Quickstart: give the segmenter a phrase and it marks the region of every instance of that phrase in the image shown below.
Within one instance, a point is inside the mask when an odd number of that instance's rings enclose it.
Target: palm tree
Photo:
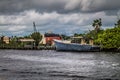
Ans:
[[[120,27],[120,18],[115,25],[115,26]]]
[[[100,30],[100,28],[102,25],[101,18],[94,20],[92,25],[95,29],[96,33]]]

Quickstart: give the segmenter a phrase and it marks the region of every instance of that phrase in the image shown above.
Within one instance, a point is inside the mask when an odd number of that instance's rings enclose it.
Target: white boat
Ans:
[[[54,40],[55,46],[57,51],[99,51],[100,49],[100,47],[88,44],[84,44],[72,43],[66,43],[66,41],[58,40]]]

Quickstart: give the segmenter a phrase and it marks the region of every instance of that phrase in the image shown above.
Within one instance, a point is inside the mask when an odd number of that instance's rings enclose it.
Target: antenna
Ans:
[[[37,32],[36,26],[34,21],[33,24],[34,32]]]

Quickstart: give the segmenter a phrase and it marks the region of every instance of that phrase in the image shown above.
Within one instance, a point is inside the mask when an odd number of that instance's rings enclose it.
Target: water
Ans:
[[[0,50],[0,80],[107,80],[119,80],[120,78],[120,53],[114,53],[94,52],[57,52],[53,50],[31,50]]]

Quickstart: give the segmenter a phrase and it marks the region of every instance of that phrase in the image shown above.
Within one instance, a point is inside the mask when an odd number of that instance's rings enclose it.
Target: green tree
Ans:
[[[19,45],[18,41],[18,37],[15,36],[11,38],[9,45],[10,47],[14,48],[18,47],[18,43]]]
[[[38,46],[40,41],[42,40],[42,36],[39,32],[35,32],[31,34],[31,36],[35,41],[35,46]]]
[[[114,28],[105,30],[102,34],[99,34],[97,39],[94,41],[98,44],[102,44],[102,47],[105,48],[119,48],[120,46],[120,27],[116,27]]]
[[[84,35],[85,38],[90,39],[91,38],[95,40],[98,38],[98,34],[104,33],[103,32],[103,30],[101,28],[102,25],[101,18],[97,19],[95,19],[92,24],[92,25],[94,28],[94,30],[89,30],[89,32]]]
[[[116,27],[120,27],[120,18],[115,25]]]
[[[4,37],[3,35],[1,38],[0,36],[0,47],[4,47],[2,46],[6,43],[3,41],[3,37]]]
[[[83,36],[85,34],[82,34],[74,33],[74,37]]]
[[[98,40],[98,35],[103,33],[105,31],[103,30],[99,30],[96,34],[96,31],[94,30],[92,30],[90,31],[84,35],[84,37],[90,39],[90,38],[94,39],[94,42],[97,38]]]
[[[94,20],[92,25],[95,29],[96,33],[99,31],[102,25],[101,18]]]
[[[32,37],[29,35],[23,37],[26,38],[30,39]]]
[[[70,38],[71,37],[64,34],[61,34],[61,38],[64,40],[69,40]]]

